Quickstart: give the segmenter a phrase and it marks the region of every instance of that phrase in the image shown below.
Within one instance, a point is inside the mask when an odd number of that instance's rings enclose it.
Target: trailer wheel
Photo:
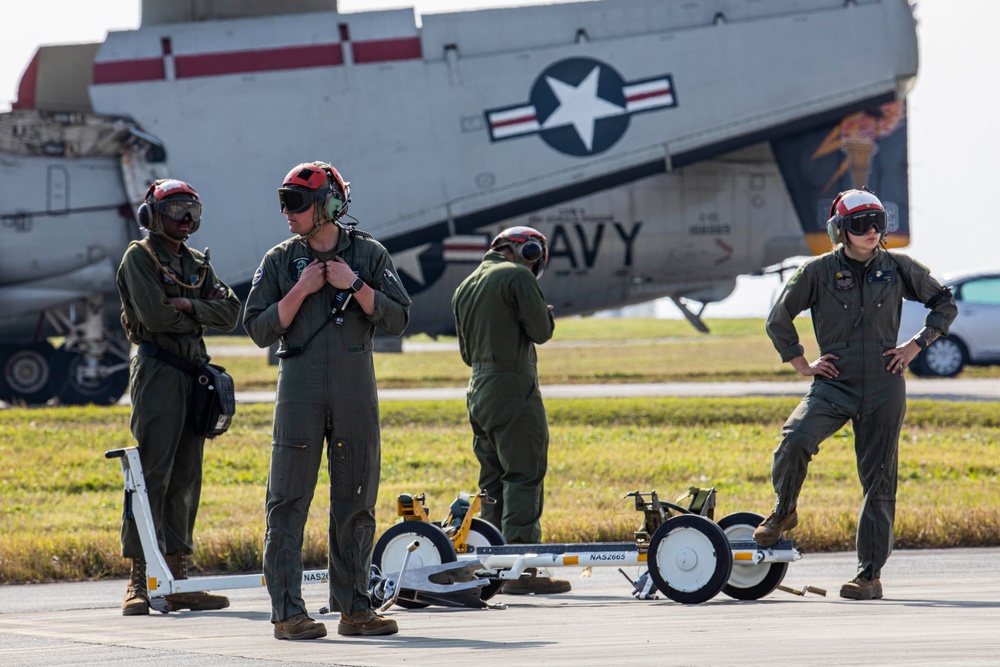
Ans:
[[[414,540],[420,544],[410,555],[407,565],[407,570],[433,565],[437,565],[456,561],[457,557],[452,543],[443,530],[436,525],[421,521],[405,521],[393,525],[382,534],[376,543],[373,552],[372,563],[376,565],[384,576],[395,579],[399,576],[408,547]],[[405,599],[406,589],[401,589],[396,604],[405,608],[417,609],[429,606],[429,604]]]
[[[724,532],[716,523],[702,516],[691,514],[683,514],[670,518],[657,529],[651,538],[647,555],[650,576],[660,592],[676,602],[688,604],[698,604],[714,598],[723,588],[731,575],[733,564],[732,553]]]
[[[469,534],[466,540],[467,544],[477,547],[482,546],[500,546],[506,544],[503,534],[492,524],[479,518],[472,518]],[[500,589],[504,582],[498,578],[491,578],[488,584],[481,589],[480,598],[485,601],[491,599]]]
[[[757,600],[773,592],[782,581],[788,569],[788,562],[776,562],[775,563],[753,564],[734,563],[732,573],[727,584],[723,589],[723,593],[737,600]],[[752,541],[755,528],[764,520],[764,516],[751,512],[737,512],[722,518],[718,523],[729,541]]]

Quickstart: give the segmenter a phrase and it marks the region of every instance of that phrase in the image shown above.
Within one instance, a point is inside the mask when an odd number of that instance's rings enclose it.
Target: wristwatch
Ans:
[[[928,344],[926,340],[922,335],[918,335],[913,339],[920,349],[923,350],[927,348]]]
[[[356,278],[350,286],[349,290],[350,289],[352,293],[356,293],[360,291],[365,285],[365,283],[360,277],[356,277]]]

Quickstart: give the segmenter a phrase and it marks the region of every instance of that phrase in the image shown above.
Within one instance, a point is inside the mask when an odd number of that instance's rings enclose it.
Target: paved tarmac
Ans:
[[[588,579],[578,567],[553,571],[573,581],[572,593],[548,597],[496,595],[491,602],[506,604],[506,609],[392,609],[388,613],[400,623],[400,633],[390,637],[349,638],[336,635],[336,618],[323,616],[331,635],[321,640],[291,642],[272,639],[268,601],[263,589],[231,590],[232,607],[214,612],[185,612],[126,618],[119,611],[125,581],[13,586],[0,586],[0,665],[31,667],[58,665],[120,665],[247,666],[360,665],[462,667],[473,665],[848,665],[986,665],[1000,662],[1000,575],[996,566],[1000,549],[895,551],[883,573],[885,599],[859,603],[838,598],[839,585],[854,573],[853,553],[808,555],[790,566],[784,584],[798,591],[807,585],[829,590],[826,598],[811,593],[800,597],[779,590],[759,601],[737,601],[721,595],[701,605],[683,605],[664,598],[645,602],[630,597],[631,588],[615,567],[596,568]],[[306,601],[313,612],[325,604],[325,585],[306,586]]]
[[[809,388],[810,380],[804,379],[799,381],[776,382],[704,382],[543,385],[540,389],[544,399],[573,398],[696,396],[720,397],[743,396],[803,396]],[[907,393],[909,400],[924,399],[948,401],[1000,401],[1000,379],[907,379]],[[465,400],[465,387],[440,388],[379,389],[379,401],[412,400]],[[237,400],[243,403],[274,402],[274,391],[254,392],[237,392]]]

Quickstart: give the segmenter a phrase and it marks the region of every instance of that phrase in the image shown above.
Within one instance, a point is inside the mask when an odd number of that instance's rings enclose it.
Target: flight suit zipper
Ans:
[[[861,407],[865,402],[865,398],[867,379],[867,353],[865,325],[864,319],[865,311],[865,288],[868,270],[867,264],[857,282],[859,289],[859,303],[860,305],[856,328],[860,327],[861,378],[858,407],[858,412],[855,419],[860,423],[861,415]]]

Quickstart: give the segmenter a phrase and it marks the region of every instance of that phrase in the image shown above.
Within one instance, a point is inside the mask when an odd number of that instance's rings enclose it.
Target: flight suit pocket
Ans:
[[[300,498],[306,496],[311,497],[317,481],[318,467],[314,454],[315,449],[300,443],[295,444],[274,442],[272,446],[272,454],[268,482],[268,491],[271,496],[282,499]]]
[[[354,493],[355,481],[352,464],[352,448],[344,439],[336,439],[331,443],[329,456],[330,472],[330,477],[335,499],[339,501],[350,501]]]
[[[382,277],[378,282],[379,289],[391,299],[406,306],[410,305],[411,299],[403,286],[395,274],[390,269],[385,269]]]

